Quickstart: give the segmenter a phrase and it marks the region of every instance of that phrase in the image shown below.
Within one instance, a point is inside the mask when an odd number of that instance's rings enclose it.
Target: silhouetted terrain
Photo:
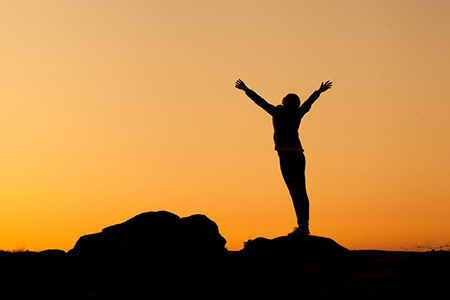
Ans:
[[[447,284],[450,279],[450,253],[445,251],[417,252],[350,251],[330,239],[316,236],[292,237],[280,237],[272,240],[260,238],[247,242],[242,251],[227,251],[225,246],[226,241],[219,233],[217,225],[205,216],[199,215],[182,218],[167,212],[149,212],[137,216],[123,223],[106,228],[101,232],[81,237],[73,249],[66,253],[60,250],[14,253],[0,252],[0,299],[34,299],[38,296],[44,299],[267,299],[319,299],[340,296],[352,299],[415,299],[447,296]]]

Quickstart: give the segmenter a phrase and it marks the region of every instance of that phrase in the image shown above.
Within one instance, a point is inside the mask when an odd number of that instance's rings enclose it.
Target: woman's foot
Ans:
[[[310,234],[310,232],[308,228],[305,228],[295,227],[293,231],[287,235],[290,236],[305,236]]]

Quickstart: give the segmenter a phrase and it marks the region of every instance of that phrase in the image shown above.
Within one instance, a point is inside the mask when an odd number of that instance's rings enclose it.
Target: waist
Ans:
[[[301,148],[297,147],[278,147],[275,149],[279,152],[303,152],[305,151]]]

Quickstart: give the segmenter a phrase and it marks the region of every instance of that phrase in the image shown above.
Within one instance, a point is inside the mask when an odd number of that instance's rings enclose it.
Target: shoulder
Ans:
[[[285,111],[285,107],[281,105],[278,105],[274,107],[274,111],[278,113],[281,113]]]
[[[274,107],[274,113],[278,115],[280,115],[284,114],[286,110],[284,106],[282,105],[278,105]]]

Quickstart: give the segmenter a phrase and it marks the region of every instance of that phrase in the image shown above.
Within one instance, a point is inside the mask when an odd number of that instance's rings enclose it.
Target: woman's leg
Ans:
[[[283,152],[279,151],[280,162],[280,166],[282,174],[291,196],[297,218],[297,222],[300,229],[307,229],[309,224],[309,201],[306,189],[305,168],[306,162],[304,154],[301,152]]]

